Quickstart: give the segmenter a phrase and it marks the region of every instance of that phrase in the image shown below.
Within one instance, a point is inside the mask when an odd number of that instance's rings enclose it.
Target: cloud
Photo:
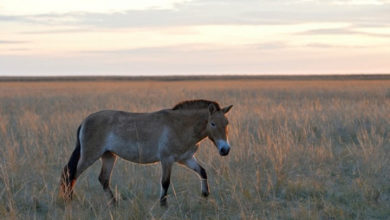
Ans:
[[[138,55],[157,56],[169,54],[174,54],[178,56],[198,55],[203,56],[207,54],[218,54],[229,53],[255,50],[256,51],[279,50],[284,49],[292,47],[285,42],[279,41],[274,41],[270,42],[266,42],[259,44],[249,44],[237,46],[222,46],[211,44],[182,44],[170,46],[141,47],[136,48],[124,49],[102,50],[86,50],[80,51],[81,54],[100,55],[114,54],[116,55],[120,54],[131,55]]]
[[[262,43],[256,46],[257,49],[262,50],[267,50],[284,49],[289,47],[289,45],[287,43],[279,41],[274,41],[276,42],[268,42]]]
[[[304,45],[307,47],[318,48],[323,48],[325,49],[330,48],[334,48],[337,46],[329,44],[317,43],[311,43],[309,44]]]
[[[368,32],[358,31],[351,29],[348,27],[344,28],[332,28],[314,29],[298,33],[296,34],[303,35],[363,35],[375,37],[382,37],[386,38],[390,37],[390,34],[372,33]]]
[[[14,52],[20,52],[31,51],[31,49],[27,48],[15,48],[11,49],[7,49],[7,51]]]
[[[101,54],[102,55],[112,54],[141,55],[154,56],[158,55],[171,54],[193,54],[191,55],[198,54],[208,53],[223,52],[228,52],[233,48],[222,48],[215,45],[205,44],[179,44],[181,45],[167,46],[143,47],[134,48],[126,49],[101,50],[88,50],[80,51],[80,53],[85,54],[93,54],[97,55]]]
[[[305,34],[312,35],[339,35],[339,34],[343,35],[348,34],[346,35],[352,34],[356,34],[357,32],[349,30],[348,28],[325,28],[321,29],[314,29],[299,33],[300,34],[302,34],[307,35]]]
[[[351,46],[343,45],[338,45],[322,43],[311,43],[304,45],[305,47],[321,49],[338,49],[342,48],[347,49],[355,49],[370,48],[369,46],[365,46],[355,45]]]
[[[73,33],[90,32],[94,31],[92,30],[94,29],[82,28],[70,28],[66,29],[52,29],[48,30],[32,31],[26,31],[18,32],[21,34],[56,34]]]
[[[27,21],[22,17],[24,16],[7,15],[9,16],[1,15],[0,16],[0,22],[23,22]]]
[[[0,40],[0,44],[21,44],[30,43],[27,41],[22,41],[8,40]]]
[[[390,15],[390,4],[386,1],[382,1],[384,4],[373,4],[381,1],[359,1],[367,4],[352,4],[353,1],[316,1],[288,0],[267,1],[263,0],[257,1],[252,0],[236,1],[231,0],[227,1],[217,0],[208,1],[204,0],[177,2],[172,9],[124,10],[120,12],[97,13],[87,12],[51,13],[34,15],[12,16],[0,16],[0,22],[23,22],[50,25],[84,26],[104,28],[126,28],[139,27],[172,26],[199,25],[231,25],[254,24],[283,24],[317,22],[347,22],[352,24],[367,25],[389,25]],[[340,2],[346,5],[339,6]]]

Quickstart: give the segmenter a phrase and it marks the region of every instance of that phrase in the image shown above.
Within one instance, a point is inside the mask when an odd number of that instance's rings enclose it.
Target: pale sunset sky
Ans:
[[[390,0],[216,0],[145,0],[141,1],[119,0],[0,0],[0,76],[33,75],[149,75],[224,74],[331,74],[354,73],[390,73]]]

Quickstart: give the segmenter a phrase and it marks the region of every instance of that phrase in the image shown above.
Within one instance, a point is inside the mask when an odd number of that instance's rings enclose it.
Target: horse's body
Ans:
[[[224,115],[230,110],[231,106],[221,109],[217,103],[203,100],[181,102],[173,108],[150,113],[135,113],[107,110],[91,114],[82,122],[78,130],[76,147],[62,174],[61,183],[61,188],[66,198],[71,198],[74,184],[78,176],[98,159],[102,158],[102,167],[99,180],[103,187],[113,201],[116,201],[109,186],[111,172],[117,156],[136,163],[152,163],[161,161],[162,167],[161,190],[160,203],[166,205],[166,196],[169,185],[171,169],[174,162],[178,162],[197,172],[202,180],[202,193],[205,197],[209,194],[206,171],[198,163],[194,155],[198,148],[198,143],[206,137],[210,138],[218,148],[221,155],[227,155],[230,147],[227,141],[226,132],[227,120]]]

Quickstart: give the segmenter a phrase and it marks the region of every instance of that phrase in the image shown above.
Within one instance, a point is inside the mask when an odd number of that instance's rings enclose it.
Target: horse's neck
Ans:
[[[198,142],[207,137],[207,133],[206,131],[208,119],[208,112],[205,114],[200,114],[198,118],[196,118],[196,120],[195,125],[193,130],[194,134],[194,136],[197,140],[197,142]]]
[[[195,144],[207,137],[207,132],[206,132],[208,116],[208,111],[202,111],[204,110],[200,111],[195,111],[190,114],[185,114],[184,118],[187,129],[185,129],[189,138],[193,140],[190,140]]]

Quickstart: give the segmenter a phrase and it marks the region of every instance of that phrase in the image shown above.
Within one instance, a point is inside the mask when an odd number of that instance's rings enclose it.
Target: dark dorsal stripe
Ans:
[[[188,101],[183,101],[175,105],[172,109],[173,110],[193,109],[200,109],[209,108],[207,107],[211,104],[214,104],[216,108],[217,112],[218,111],[221,109],[218,103],[213,101],[205,100],[186,100]]]

